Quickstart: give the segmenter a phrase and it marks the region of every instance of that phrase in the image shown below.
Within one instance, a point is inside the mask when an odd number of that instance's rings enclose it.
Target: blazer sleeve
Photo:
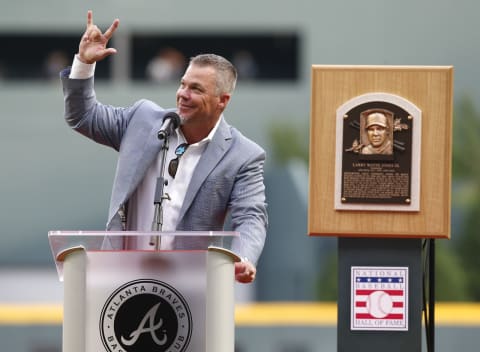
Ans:
[[[140,101],[129,107],[125,108],[115,107],[98,102],[96,96],[94,89],[94,78],[84,79],[72,79],[68,78],[69,71],[68,69],[61,72],[61,78],[63,89],[65,110],[64,115],[66,122],[72,129],[93,140],[98,143],[111,147],[118,151],[123,135],[134,112],[140,103]]]
[[[231,194],[229,206],[232,230],[240,232],[240,247],[239,252],[251,262],[256,265],[264,246],[268,224],[267,207],[265,196],[264,173],[265,152],[261,148],[257,146],[255,153],[251,153],[252,157],[244,163],[237,174]]]

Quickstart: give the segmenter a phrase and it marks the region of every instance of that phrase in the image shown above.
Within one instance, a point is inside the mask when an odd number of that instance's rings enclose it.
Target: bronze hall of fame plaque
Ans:
[[[377,93],[362,96],[347,103],[337,110],[337,141],[337,161],[336,189],[339,187],[335,209],[387,210],[404,211],[418,211],[419,157],[419,134],[421,114],[419,110],[412,104],[398,96]]]

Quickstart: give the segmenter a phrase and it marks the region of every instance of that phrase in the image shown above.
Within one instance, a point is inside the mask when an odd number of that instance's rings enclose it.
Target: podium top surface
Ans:
[[[175,251],[205,251],[210,250],[221,251],[234,258],[234,261],[239,261],[240,257],[235,253],[238,253],[240,248],[240,237],[238,232],[210,231],[166,232],[110,231],[49,231],[48,238],[59,276],[62,278],[64,259],[71,253],[77,250],[81,250],[89,252],[141,251],[150,252]],[[167,246],[162,245],[158,248],[148,245],[149,240],[159,238],[161,243],[168,243]]]

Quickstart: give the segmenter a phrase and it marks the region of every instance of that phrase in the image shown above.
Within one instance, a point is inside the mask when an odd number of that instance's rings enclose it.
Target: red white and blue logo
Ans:
[[[408,330],[408,267],[351,267],[351,285],[352,289],[351,302],[351,330],[395,330],[404,331]]]

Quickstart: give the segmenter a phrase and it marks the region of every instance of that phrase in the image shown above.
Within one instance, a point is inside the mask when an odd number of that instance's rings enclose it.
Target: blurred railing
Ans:
[[[337,308],[336,303],[317,303],[303,302],[297,303],[287,302],[279,303],[257,303],[237,305],[235,311],[235,326],[335,326],[337,322]],[[63,309],[60,304],[0,304],[0,325],[62,325]],[[443,303],[437,303],[435,308],[436,326],[480,326],[480,303]]]

